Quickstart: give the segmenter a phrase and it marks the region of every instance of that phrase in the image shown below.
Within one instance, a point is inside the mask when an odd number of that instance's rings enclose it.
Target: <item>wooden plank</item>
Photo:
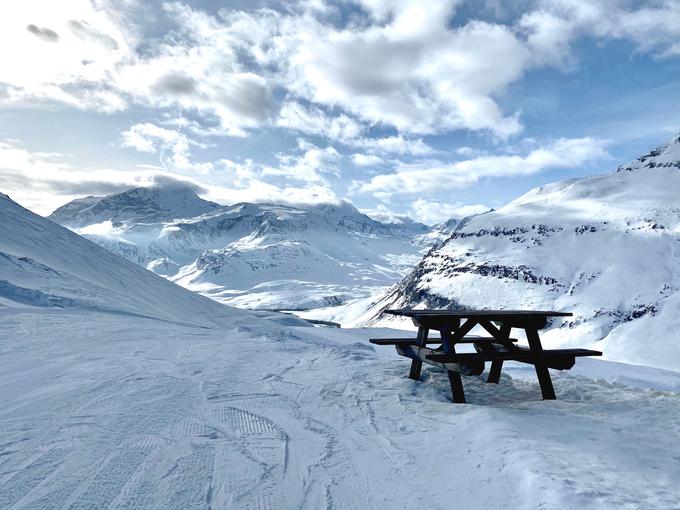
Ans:
[[[542,353],[546,355],[547,357],[565,355],[577,357],[594,356],[602,356],[603,353],[600,351],[578,348],[564,348],[562,349],[554,349],[542,350]],[[531,352],[531,350],[525,347],[519,346],[514,347],[520,351],[527,352]]]
[[[491,365],[487,379],[487,383],[499,384],[503,364],[503,360],[494,359],[491,363]],[[499,335],[495,336],[502,342],[507,342],[508,346],[510,346],[510,342],[515,340],[509,338],[512,328],[511,324],[506,323],[502,323],[499,331]],[[486,348],[493,347],[489,345],[475,344],[474,346],[478,353]]]
[[[370,339],[369,342],[373,344],[382,346],[389,345],[418,345],[419,340],[416,338],[412,339],[400,338],[381,338],[379,339]],[[441,339],[437,338],[427,339],[426,344],[441,344]]]
[[[388,345],[418,345],[418,338],[379,338],[377,339],[369,339],[370,343],[383,346]],[[455,343],[475,344],[476,343],[492,343],[497,341],[494,337],[471,336],[466,336]],[[441,338],[428,338],[426,344],[441,344],[442,342]],[[513,338],[508,340],[512,342],[517,342],[517,339]]]
[[[487,379],[487,383],[493,383],[498,384],[499,382],[503,364],[503,360],[498,359],[494,359],[491,364],[488,377]]]
[[[492,321],[501,322],[501,329],[504,327],[512,327],[522,329],[529,327],[540,329],[544,328],[547,323],[547,316],[541,315],[534,316],[528,315],[516,315],[518,316],[496,317],[479,317],[478,319],[481,326],[493,335],[502,335],[501,330],[492,324]]]
[[[542,329],[547,323],[547,315],[539,313],[535,314],[509,314],[495,315],[472,313],[462,316],[457,314],[441,313],[416,313],[412,315],[407,315],[417,327],[421,326],[441,331],[444,330],[455,331],[457,328],[456,321],[463,319],[471,320],[484,321],[488,324],[492,321],[500,322],[521,329],[531,328]],[[497,334],[489,330],[492,335]]]
[[[594,350],[579,348],[560,348],[556,349],[542,349],[541,354],[548,359],[562,356],[569,357],[602,356],[603,352]],[[512,353],[524,353],[529,354],[533,353],[532,349],[522,346],[511,345],[507,346],[495,342],[483,343],[474,344],[477,352],[490,353],[503,353],[507,352]]]
[[[400,316],[411,317],[418,315],[421,316],[438,316],[436,315],[463,318],[480,317],[492,320],[501,320],[495,318],[528,316],[539,317],[568,317],[574,315],[570,312],[549,311],[539,310],[433,310],[401,309],[386,309],[383,313]]]
[[[450,371],[458,372],[464,375],[480,375],[484,369],[484,362],[479,359],[469,359],[462,363],[449,361],[445,362],[436,361],[429,358],[435,351],[426,347],[410,346],[404,346],[396,345],[397,353],[413,360],[418,360],[422,363],[424,362],[430,365],[435,366]]]
[[[453,346],[459,341],[463,339],[474,327],[478,323],[473,319],[469,319],[461,326],[459,326],[452,334],[449,330],[445,330],[439,331],[443,341],[443,347],[446,351],[447,347],[455,351]]]
[[[465,396],[461,376],[458,372],[449,371],[447,372],[452,394],[452,399],[454,403],[465,403]]]
[[[456,356],[456,347],[455,342],[462,339],[471,331],[474,326],[474,321],[468,319],[461,327],[459,318],[455,330],[452,335],[448,330],[441,330],[440,334],[442,338],[442,348],[447,354]],[[451,399],[454,404],[465,404],[465,390],[463,390],[463,382],[458,371],[447,370],[446,374],[449,378],[449,385],[451,388]],[[484,371],[484,361],[481,365]]]
[[[417,315],[411,317],[413,324],[418,327],[424,327],[435,330],[440,331],[446,330],[450,331],[457,330],[460,324],[460,318],[455,316],[437,315]]]
[[[587,350],[583,349],[574,349],[578,354],[572,354],[570,349],[550,350],[537,354],[526,348],[518,348],[509,350],[481,350],[476,353],[469,353],[449,354],[439,351],[434,351],[428,356],[428,360],[440,363],[473,363],[479,361],[485,362],[489,361],[493,362],[499,360],[516,361],[529,364],[544,364],[549,368],[560,370],[567,370],[573,367],[577,356],[601,355],[596,351],[589,351],[599,354],[586,354]]]

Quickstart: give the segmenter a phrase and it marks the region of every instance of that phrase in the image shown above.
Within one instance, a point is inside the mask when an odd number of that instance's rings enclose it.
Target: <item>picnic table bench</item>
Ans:
[[[567,312],[541,311],[474,310],[449,311],[445,310],[421,310],[399,309],[383,311],[384,313],[411,318],[418,331],[416,338],[392,338],[370,339],[371,343],[378,345],[394,345],[399,355],[411,358],[410,379],[419,380],[423,362],[445,369],[449,378],[453,403],[465,403],[465,398],[461,375],[479,375],[484,371],[486,362],[491,362],[487,383],[498,383],[504,361],[510,360],[534,365],[543,399],[556,399],[551,377],[548,369],[567,370],[573,367],[576,358],[583,356],[602,356],[600,351],[584,349],[543,349],[538,332],[546,326],[549,318],[572,316]],[[517,339],[510,338],[512,328],[524,329],[529,347],[516,346]],[[472,344],[476,353],[456,353],[456,344]],[[476,325],[481,327],[491,336],[473,336],[468,334]],[[439,331],[441,338],[429,338],[429,330]]]

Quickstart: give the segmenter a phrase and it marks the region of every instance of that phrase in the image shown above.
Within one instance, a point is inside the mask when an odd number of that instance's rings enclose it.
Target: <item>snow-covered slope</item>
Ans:
[[[142,316],[171,321],[187,321],[193,324],[204,324],[227,319],[233,315],[229,308],[184,289],[132,263],[117,256],[61,226],[21,207],[5,195],[0,194],[0,307],[37,307],[97,310]]]
[[[533,370],[508,364],[499,385],[490,385],[476,377],[464,378],[469,405],[451,405],[447,377],[435,367],[425,367],[422,383],[407,379],[409,361],[396,356],[393,349],[372,349],[367,338],[395,335],[396,331],[298,327],[237,326],[226,321],[221,329],[198,328],[139,318],[78,310],[0,310],[0,508],[9,510],[57,508],[256,509],[471,509],[665,509],[678,507],[680,374],[595,360],[580,360],[572,371],[553,375],[558,401],[542,401]]]
[[[680,318],[666,310],[679,299],[680,280],[680,142],[678,138],[610,174],[561,182],[534,189],[501,209],[475,217],[454,232],[445,243],[431,250],[409,275],[393,288],[364,318],[373,321],[382,308],[423,306],[441,308],[461,307],[518,309],[555,309],[575,312],[574,318],[555,322],[550,337],[559,343],[588,346],[604,338],[605,355],[611,358],[680,369]],[[655,324],[654,335],[648,334],[638,324]],[[622,348],[624,343],[639,346],[634,349]]]
[[[367,217],[347,202],[305,207],[245,203],[211,209],[203,214],[177,221],[160,221],[156,213],[141,202],[130,201],[130,192],[100,200],[108,205],[93,216],[90,208],[81,209],[73,202],[62,207],[51,216],[104,247],[178,283],[222,302],[247,308],[314,308],[334,305],[376,294],[400,279],[422,256],[422,246],[413,241],[427,227],[411,222],[385,224]],[[183,190],[184,196],[193,195],[192,204],[198,199],[191,190]],[[123,211],[116,210],[116,204],[126,204]]]

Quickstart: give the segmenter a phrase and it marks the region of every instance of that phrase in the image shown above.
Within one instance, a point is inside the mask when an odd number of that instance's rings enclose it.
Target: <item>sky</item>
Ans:
[[[680,0],[514,0],[348,0],[155,2],[135,0],[4,1],[0,15],[0,191],[42,215],[75,198],[176,181],[188,182],[205,198],[224,204],[247,201],[305,204],[346,200],[378,219],[406,215],[427,224],[497,208],[541,184],[610,171],[672,138],[680,129]]]

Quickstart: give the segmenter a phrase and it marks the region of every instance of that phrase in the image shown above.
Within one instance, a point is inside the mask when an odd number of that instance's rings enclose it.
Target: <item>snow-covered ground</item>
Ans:
[[[365,342],[368,337],[395,333],[384,330],[347,330],[281,325],[263,319],[211,328],[177,325],[157,320],[90,311],[6,309],[0,309],[0,498],[0,508],[311,508],[675,508],[680,501],[680,420],[680,374],[594,360],[580,360],[571,372],[553,376],[559,401],[543,401],[531,370],[514,366],[498,385],[487,385],[477,378],[464,378],[469,405],[451,405],[445,375],[435,369],[424,369],[424,383],[407,379],[408,362],[389,348],[374,348]]]

